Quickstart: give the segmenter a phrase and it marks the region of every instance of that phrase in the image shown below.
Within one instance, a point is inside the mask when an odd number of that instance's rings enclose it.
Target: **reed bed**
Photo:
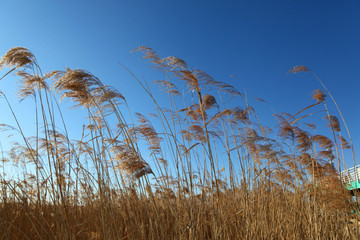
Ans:
[[[156,112],[150,113],[133,113],[128,107],[125,96],[87,71],[79,69],[68,69],[43,73],[34,55],[27,48],[17,47],[9,50],[0,60],[1,81],[14,76],[19,79],[18,99],[33,102],[35,125],[35,136],[26,136],[23,129],[24,119],[19,119],[5,93],[1,92],[3,104],[7,105],[15,122],[14,127],[2,122],[0,128],[17,136],[8,151],[3,151],[1,176],[0,221],[0,239],[289,239],[359,239],[358,215],[354,214],[357,198],[351,196],[340,181],[339,170],[344,169],[346,151],[354,152],[349,131],[344,121],[340,122],[335,115],[342,116],[339,107],[337,113],[330,113],[328,105],[336,103],[323,83],[312,71],[303,66],[295,66],[290,73],[307,72],[324,86],[325,93],[320,89],[313,91],[314,104],[297,111],[294,115],[282,113],[274,116],[278,124],[273,129],[263,125],[245,93],[224,82],[217,81],[203,71],[189,68],[185,61],[175,57],[160,58],[152,48],[140,47],[135,50],[158,71],[162,72],[163,80],[153,82],[168,98],[167,103],[159,102],[150,87],[125,68],[147,95]],[[61,100],[67,100],[86,114],[84,126],[77,134],[68,132],[61,105]],[[322,135],[315,131],[316,125],[305,122],[311,115],[325,117],[329,130]],[[10,178],[6,172],[10,169],[17,172],[17,178]],[[340,125],[344,125],[346,134],[342,134]],[[331,96],[332,103],[327,100],[326,94]],[[69,139],[76,134],[78,139]],[[180,88],[187,89],[181,94]],[[353,153],[354,166],[356,161]]]

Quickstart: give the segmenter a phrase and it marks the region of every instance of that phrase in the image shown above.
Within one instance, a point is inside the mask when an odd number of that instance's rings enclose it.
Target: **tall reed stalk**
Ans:
[[[154,82],[164,94],[168,94],[168,101],[164,103],[158,100],[157,91],[124,67],[140,85],[154,107],[155,113],[132,113],[124,96],[87,71],[79,69],[68,69],[43,73],[34,55],[27,48],[17,47],[8,51],[0,60],[1,80],[6,81],[14,74],[19,80],[18,96],[21,101],[33,100],[34,116],[21,119],[4,91],[1,95],[15,122],[15,127],[1,122],[0,129],[15,134],[13,143],[3,144],[2,157],[0,212],[0,239],[288,239],[359,239],[358,216],[350,213],[356,205],[340,180],[339,171],[345,162],[344,151],[352,148],[350,133],[347,129],[350,145],[342,134],[336,116],[330,112],[323,91],[317,90],[313,93],[316,102],[293,115],[283,113],[275,115],[278,125],[272,129],[262,124],[260,118],[248,101],[247,96],[226,83],[218,81],[203,71],[190,69],[184,61],[175,57],[161,58],[152,48],[142,47],[136,48],[152,66],[163,74],[163,80]],[[68,131],[68,124],[63,116],[61,100],[68,100],[83,113],[87,121],[78,133]],[[309,111],[319,107],[323,103],[330,130],[328,134],[311,133],[306,126],[314,126],[304,122],[308,116],[318,114],[320,110]],[[27,136],[22,126],[32,118],[36,125],[34,136]],[[11,170],[18,173],[16,178],[6,174]],[[293,73],[307,70],[298,67],[293,69]],[[178,89],[186,89],[182,94]],[[337,165],[331,164],[335,158]]]

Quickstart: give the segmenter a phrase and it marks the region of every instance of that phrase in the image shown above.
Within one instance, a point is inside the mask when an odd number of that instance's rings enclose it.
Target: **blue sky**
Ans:
[[[173,55],[184,59],[192,67],[202,69],[218,80],[227,82],[239,89],[245,88],[250,98],[257,97],[267,100],[267,104],[251,100],[260,116],[266,122],[273,123],[272,111],[294,113],[312,103],[311,94],[313,90],[321,87],[309,72],[291,76],[286,72],[295,65],[306,65],[322,79],[330,90],[338,103],[350,128],[357,154],[360,146],[359,76],[360,56],[360,0],[332,1],[269,1],[265,0],[239,1],[171,1],[167,0],[137,1],[79,1],[1,0],[0,5],[2,12],[0,16],[0,55],[16,45],[29,48],[37,57],[44,72],[67,67],[87,69],[106,83],[114,86],[125,95],[132,111],[137,112],[148,112],[148,106],[143,103],[149,100],[140,87],[118,63],[125,65],[135,74],[150,82],[160,77],[140,59],[140,55],[128,53],[133,49],[143,45],[153,48],[163,57]],[[14,86],[15,78],[11,77],[0,82],[0,89],[8,95],[15,93]],[[24,105],[15,106],[16,111],[26,113]],[[73,110],[68,119],[78,115]],[[335,108],[330,106],[331,111],[335,114]],[[5,111],[5,107],[1,106],[0,111]],[[8,120],[3,114],[2,121]],[[236,74],[237,78],[229,77]]]

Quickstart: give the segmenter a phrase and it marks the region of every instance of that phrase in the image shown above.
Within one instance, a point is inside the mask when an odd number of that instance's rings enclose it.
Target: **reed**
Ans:
[[[23,130],[24,119],[19,119],[5,93],[0,93],[17,125],[0,124],[1,129],[17,136],[9,151],[2,151],[2,159],[0,213],[0,239],[288,239],[359,239],[358,215],[350,213],[356,204],[341,182],[338,171],[345,165],[344,151],[354,148],[341,133],[340,122],[329,110],[325,94],[320,90],[315,90],[313,98],[316,102],[293,115],[284,113],[276,114],[277,126],[270,128],[263,125],[259,117],[249,103],[246,93],[238,90],[226,83],[218,81],[203,71],[190,69],[184,60],[174,57],[161,58],[152,48],[142,47],[136,49],[155,69],[163,74],[164,80],[154,82],[169,99],[166,103],[159,102],[150,87],[125,68],[149,97],[149,102],[157,111],[153,113],[134,113],[129,109],[125,96],[87,71],[79,69],[68,69],[43,73],[34,55],[27,48],[17,47],[8,51],[0,60],[1,80],[5,81],[13,72],[19,80],[18,96],[20,100],[33,101],[35,125],[35,136],[26,136]],[[67,124],[62,116],[61,100],[67,100],[86,114],[84,126],[77,134],[78,139],[70,139]],[[311,115],[320,116],[319,111],[328,122],[329,132],[323,133],[312,132],[315,126],[306,122],[306,118]],[[298,66],[290,71],[296,73],[309,70],[303,66]],[[18,172],[16,179],[7,175],[8,168]],[[179,92],[180,86],[188,90],[184,93]]]

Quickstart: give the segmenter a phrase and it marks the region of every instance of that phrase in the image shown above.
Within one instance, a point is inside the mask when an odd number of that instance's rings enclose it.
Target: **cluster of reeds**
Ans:
[[[219,82],[203,71],[190,69],[184,61],[175,57],[160,58],[154,50],[146,47],[137,48],[156,70],[163,72],[164,80],[154,82],[168,95],[168,102],[164,105],[157,101],[150,88],[130,72],[149,97],[149,101],[156,109],[155,113],[135,113],[136,118],[132,118],[125,97],[115,89],[104,84],[89,72],[75,68],[43,73],[35,57],[28,49],[17,47],[8,51],[0,60],[1,80],[13,73],[19,78],[18,96],[22,100],[33,101],[35,128],[35,136],[26,136],[22,127],[24,123],[14,111],[4,92],[0,95],[14,117],[15,127],[1,122],[1,131],[11,131],[17,141],[7,145],[10,149],[3,152],[1,177],[0,220],[0,239],[315,239],[339,239],[359,237],[356,215],[351,214],[351,197],[340,180],[339,171],[344,168],[344,150],[353,148],[341,134],[340,123],[336,116],[330,114],[325,94],[320,90],[314,90],[314,104],[299,111],[295,114],[276,114],[278,125],[273,129],[263,126],[253,107],[249,104],[246,94],[223,82]],[[63,99],[68,100],[85,113],[87,121],[78,133],[69,133],[60,106]],[[304,122],[315,110],[321,108],[330,128],[329,135],[316,134],[315,125]],[[311,71],[303,66],[297,66],[290,72]],[[7,171],[17,171],[17,178],[9,178]],[[185,86],[186,92],[181,94],[177,86]],[[70,139],[70,135],[80,136],[75,140]]]

